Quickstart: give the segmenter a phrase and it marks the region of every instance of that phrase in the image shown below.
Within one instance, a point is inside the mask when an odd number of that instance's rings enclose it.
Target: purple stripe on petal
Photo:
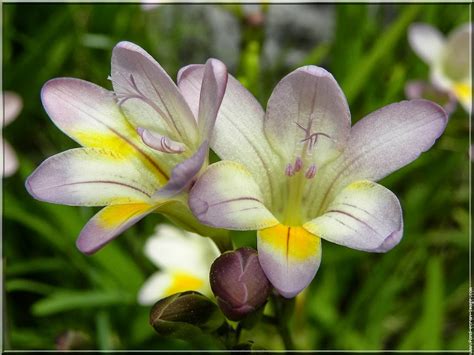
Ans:
[[[29,193],[37,199],[60,204],[86,206],[103,206],[118,200],[124,203],[143,201],[147,201],[153,193],[159,186],[154,175],[147,171],[139,160],[126,159],[108,150],[92,148],[77,148],[60,153],[44,161],[28,178],[26,182],[26,187]]]
[[[263,196],[252,176],[241,164],[229,161],[221,161],[208,167],[198,179],[191,189],[188,202],[193,214],[204,224],[216,227],[239,230],[252,230],[265,228],[279,223],[263,204]]]
[[[338,192],[348,184],[354,181],[361,180],[377,181],[417,159],[424,152],[430,149],[443,132],[448,121],[447,115],[443,108],[429,100],[417,99],[416,100],[404,101],[386,106],[370,114],[356,123],[352,128],[351,133],[346,149],[341,157],[325,171],[325,179],[317,181],[318,187],[314,188],[308,200],[312,202],[315,209],[309,215],[317,215],[321,214]]]
[[[391,191],[376,183],[364,180],[352,183],[344,188],[331,203],[323,215],[304,224],[304,228],[310,232],[326,240],[355,249],[373,252],[386,252],[398,244],[403,234],[403,224],[402,211],[398,199]]]
[[[76,242],[77,248],[85,254],[89,255],[94,253],[121,234],[124,231],[136,223],[157,208],[150,205],[141,204],[135,205],[113,205],[105,207],[94,216],[85,226],[81,232]]]

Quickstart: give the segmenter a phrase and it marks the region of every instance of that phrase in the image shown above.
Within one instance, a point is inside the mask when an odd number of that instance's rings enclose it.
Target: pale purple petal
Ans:
[[[345,152],[346,159],[345,170],[346,174],[374,181],[379,180],[394,171],[408,164],[417,158],[421,153],[430,149],[443,132],[448,121],[446,113],[438,104],[425,100],[411,100],[389,105],[370,114],[358,122],[353,126],[347,148]]]
[[[208,142],[206,140],[195,153],[188,159],[179,164],[173,169],[171,177],[167,184],[153,195],[153,198],[159,199],[172,197],[178,194],[187,188],[189,188],[202,167],[207,157],[209,146]]]
[[[304,224],[303,227],[312,233],[326,240],[355,249],[373,252],[386,252],[398,244],[403,234],[403,226],[402,211],[398,199],[391,191],[380,185],[366,180],[362,180],[353,183],[344,188],[329,205],[323,215]]]
[[[173,140],[183,142],[190,145],[197,145],[198,138],[196,121],[189,107],[174,83],[163,69],[145,50],[130,42],[121,42],[114,47],[112,58],[112,69],[111,78],[118,102],[126,114],[127,118],[137,127],[143,127],[155,132],[168,136]]]
[[[235,161],[244,165],[252,174],[260,187],[266,201],[270,204],[279,192],[278,187],[272,184],[272,171],[275,171],[274,166],[279,164],[279,160],[268,143],[263,131],[264,110],[252,94],[247,90],[233,77],[229,75],[225,94],[216,120],[211,147],[222,159]],[[178,75],[178,86],[193,112],[198,112],[200,95],[204,69],[204,65],[191,65],[181,69]]]
[[[100,140],[104,138],[104,135],[111,136],[121,135],[125,138],[129,138],[131,130],[128,123],[121,113],[116,103],[112,92],[106,90],[101,87],[89,82],[73,78],[57,78],[48,81],[43,87],[41,93],[42,102],[46,111],[53,122],[65,133],[82,145],[87,146],[100,146]],[[94,134],[97,138],[96,141],[93,140]]]
[[[4,102],[4,116],[2,124],[4,126],[8,125],[11,122],[18,116],[22,109],[23,103],[21,98],[18,94],[8,91],[3,92]]]
[[[288,298],[292,298],[308,286],[316,274],[321,261],[321,241],[319,237],[311,234],[300,227],[294,227],[278,225],[273,227],[259,231],[257,237],[258,255],[260,264],[269,280],[282,296]]]
[[[202,140],[210,140],[217,116],[226,88],[228,77],[226,66],[220,61],[216,59],[209,59],[206,63],[204,70],[203,83],[202,81],[199,107],[198,120],[198,124],[200,135]]]
[[[274,216],[268,211],[263,202],[263,195],[254,179],[245,167],[238,163],[230,161],[221,161],[208,167],[195,183],[189,194],[189,205],[194,215],[203,223],[210,226],[237,230],[254,230],[268,227],[278,223]]]
[[[273,148],[288,163],[295,161],[296,157],[301,157],[308,166],[314,163],[320,167],[326,162],[341,154],[349,136],[351,120],[347,101],[337,82],[329,72],[322,68],[314,66],[307,66],[298,69],[289,74],[280,81],[273,91],[268,103],[264,126],[265,133]]]
[[[204,76],[205,65],[199,64],[192,64],[181,68],[178,72],[177,77],[177,83],[179,90],[183,96],[187,103],[193,113],[194,117],[198,117],[199,113],[199,106],[201,89],[202,85],[202,81]],[[227,75],[230,77],[232,75]]]
[[[3,173],[3,177],[8,177],[12,175],[17,171],[19,164],[18,159],[14,150],[8,142],[0,137],[0,144],[2,144],[3,152],[2,158],[3,160],[2,168]]]
[[[310,216],[320,215],[322,211],[342,188],[353,181],[362,180],[377,181],[417,159],[421,153],[429,150],[444,130],[447,123],[447,114],[438,104],[425,100],[412,100],[388,105],[370,114],[358,122],[352,127],[351,134],[346,150],[341,157],[321,172],[326,178],[317,180],[313,189],[314,195],[309,196],[307,200],[312,201],[313,208],[310,212]]]
[[[126,204],[124,205],[113,205],[105,207],[94,216],[85,226],[81,232],[76,242],[77,249],[86,254],[92,254],[114,239],[124,231],[136,223],[154,210],[157,207],[146,204]]]
[[[122,154],[132,153],[144,161],[150,169],[156,173],[159,180],[164,183],[167,179],[171,164],[165,159],[161,159],[155,155],[153,151],[144,146],[139,136],[134,128],[126,119],[115,101],[113,93],[87,81],[71,78],[57,78],[49,81],[43,86],[41,94],[43,104],[49,116],[60,129],[83,146],[88,147],[107,148]]]
[[[444,36],[434,27],[426,24],[416,23],[409,27],[408,34],[408,40],[412,48],[419,57],[429,64],[433,63],[439,59],[444,43]]]
[[[102,206],[111,203],[128,203],[144,201],[148,201],[153,193],[159,186],[155,177],[137,160],[130,157],[125,158],[112,151],[95,148],[77,148],[60,153],[44,161],[28,178],[26,182],[26,188],[31,195],[39,200],[61,204],[80,206]]]

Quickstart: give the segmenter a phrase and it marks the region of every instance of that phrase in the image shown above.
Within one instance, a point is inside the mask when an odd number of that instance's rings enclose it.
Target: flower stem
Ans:
[[[280,335],[285,346],[286,350],[294,350],[294,344],[289,328],[289,321],[293,311],[294,307],[294,299],[286,299],[280,296],[276,296],[273,298],[275,309],[275,313],[277,321],[277,329]]]

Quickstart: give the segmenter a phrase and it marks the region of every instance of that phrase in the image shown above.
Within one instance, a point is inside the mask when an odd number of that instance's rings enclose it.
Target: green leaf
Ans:
[[[393,52],[393,48],[400,39],[405,38],[407,27],[415,18],[418,13],[422,8],[418,5],[406,5],[401,7],[402,11],[398,18],[386,29],[380,33],[377,41],[367,54],[368,55],[361,56],[357,63],[354,64],[352,74],[345,78],[341,83],[350,106],[354,101],[362,90],[370,81],[376,69],[381,63],[381,59],[389,53]]]
[[[427,264],[426,275],[426,282],[422,315],[421,317],[420,342],[421,349],[426,350],[434,350],[443,349],[442,338],[444,315],[444,284],[442,266],[440,257],[434,255]]]
[[[50,285],[45,284],[40,282],[24,279],[14,279],[6,281],[5,286],[7,292],[23,291],[42,294],[47,295],[53,292],[56,288]]]
[[[11,261],[8,257],[5,268],[5,274],[8,276],[16,276],[26,274],[46,273],[50,272],[59,271],[63,271],[68,265],[64,262],[60,260],[52,258],[38,258],[29,260]]]
[[[135,295],[144,282],[145,278],[144,274],[142,272],[129,254],[124,252],[122,248],[117,244],[111,243],[89,258],[107,271],[118,283],[125,290],[130,291],[130,295]]]
[[[69,311],[81,309],[95,308],[105,306],[134,304],[135,299],[126,295],[121,292],[87,291],[72,291],[61,291],[54,293],[48,297],[41,300],[35,303],[32,308],[32,311],[35,316],[47,316],[53,314]]]
[[[97,314],[96,318],[97,340],[100,350],[110,350],[114,349],[112,339],[113,341],[113,335],[110,322],[109,315],[107,312],[102,310]]]

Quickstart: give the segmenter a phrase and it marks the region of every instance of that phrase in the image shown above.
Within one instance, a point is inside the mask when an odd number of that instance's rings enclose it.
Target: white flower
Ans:
[[[452,31],[446,38],[435,28],[429,25],[416,23],[412,25],[409,30],[408,37],[410,45],[420,58],[424,60],[430,67],[430,77],[431,81],[434,86],[455,96],[468,113],[472,111],[472,89],[470,65],[470,48],[472,27],[471,23],[463,24]]]
[[[196,291],[208,296],[212,295],[209,282],[209,272],[212,262],[218,257],[219,253],[218,249],[211,239],[200,236],[168,225],[162,224],[157,227],[154,235],[150,237],[145,246],[145,255],[161,270],[156,272],[147,280],[138,293],[138,302],[143,305],[150,305],[165,297],[175,293],[191,290]]]

